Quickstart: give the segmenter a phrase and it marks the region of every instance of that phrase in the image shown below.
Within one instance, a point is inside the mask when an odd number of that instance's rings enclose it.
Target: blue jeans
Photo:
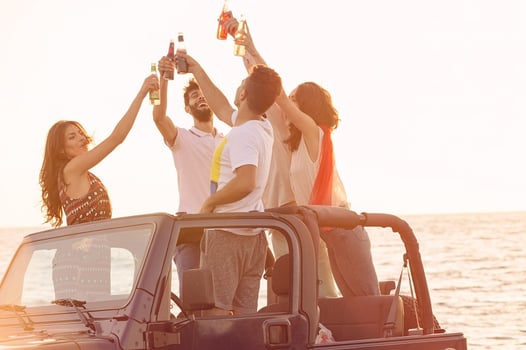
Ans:
[[[199,242],[193,242],[189,243],[183,243],[177,246],[175,250],[174,259],[176,266],[178,275],[179,283],[179,295],[182,295],[183,272],[190,269],[196,269],[200,267],[200,249]]]
[[[330,265],[336,282],[341,292],[344,297],[372,295],[380,295],[379,285],[374,265],[372,260],[371,245],[368,234],[362,226],[358,226],[351,230],[341,228],[337,228],[320,232],[321,237],[326,243],[328,250]]]

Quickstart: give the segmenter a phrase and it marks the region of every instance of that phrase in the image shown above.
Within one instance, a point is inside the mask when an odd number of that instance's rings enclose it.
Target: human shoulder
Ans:
[[[261,116],[259,119],[255,120],[258,128],[262,129],[266,135],[267,134],[268,134],[273,137],[273,126],[269,119],[265,116]]]
[[[88,177],[90,180],[94,180],[100,182],[102,181],[96,176],[96,175],[89,171],[87,173]]]
[[[263,145],[271,144],[273,140],[273,133],[271,123],[265,120],[250,120],[240,125],[232,128],[230,133],[227,136],[228,142],[234,149],[238,149],[246,147],[252,147],[256,148],[263,147]]]

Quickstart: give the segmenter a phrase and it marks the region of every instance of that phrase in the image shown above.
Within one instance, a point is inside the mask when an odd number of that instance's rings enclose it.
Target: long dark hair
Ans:
[[[320,126],[325,126],[332,130],[337,128],[339,121],[339,115],[332,103],[332,98],[329,92],[319,85],[313,82],[306,82],[301,84],[297,87],[294,95],[298,108],[303,112],[308,115]],[[289,145],[291,151],[297,151],[302,136],[300,130],[295,126],[290,124],[289,129],[290,135],[284,142]]]
[[[75,121],[59,121],[52,126],[48,132],[45,148],[42,166],[40,171],[39,182],[42,192],[41,196],[42,202],[41,210],[45,211],[45,223],[49,222],[52,226],[57,227],[61,225],[63,221],[63,214],[59,194],[60,188],[62,181],[62,172],[65,166],[70,160],[64,152],[65,133],[67,126],[72,125],[78,127],[82,134],[86,137],[88,144],[92,142],[92,138],[88,136],[85,130],[81,124]]]

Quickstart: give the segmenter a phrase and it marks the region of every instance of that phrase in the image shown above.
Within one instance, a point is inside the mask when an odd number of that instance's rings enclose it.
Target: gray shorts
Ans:
[[[251,236],[240,235],[221,230],[206,230],[201,243],[201,267],[212,270],[215,298],[215,307],[227,310],[234,310],[237,314],[257,312],[260,282],[264,269],[268,243],[264,232]]]

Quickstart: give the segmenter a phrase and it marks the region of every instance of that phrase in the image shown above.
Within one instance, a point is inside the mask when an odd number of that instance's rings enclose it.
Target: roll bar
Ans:
[[[394,215],[378,213],[363,213],[359,214],[346,208],[314,205],[306,206],[294,206],[268,209],[267,211],[288,214],[297,214],[302,212],[306,209],[313,212],[316,215],[319,227],[336,227],[348,229],[352,229],[360,225],[364,227],[376,227],[391,228],[393,232],[398,232],[405,247],[407,259],[409,259],[411,276],[415,289],[416,297],[422,312],[422,325],[424,334],[434,334],[434,329],[433,314],[427,282],[417,240],[412,229],[407,222]]]

